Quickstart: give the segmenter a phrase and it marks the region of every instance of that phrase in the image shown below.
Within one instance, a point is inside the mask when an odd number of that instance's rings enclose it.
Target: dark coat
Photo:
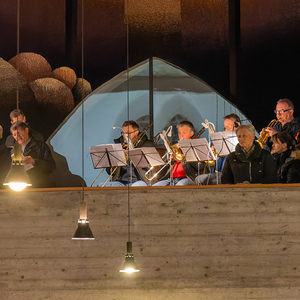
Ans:
[[[276,162],[277,166],[277,182],[280,183],[300,183],[300,152],[299,150],[294,152],[294,156],[298,158],[294,159],[291,155],[291,152],[292,151],[288,150],[284,152],[273,156]]]
[[[112,181],[119,181],[123,182],[121,180],[123,176],[126,172],[126,169],[122,167],[117,167],[112,177]],[[146,182],[148,185],[148,183],[144,176],[147,170],[145,169],[140,168],[136,169],[133,165],[133,169],[135,174],[137,178],[137,180],[142,180]],[[143,137],[137,146],[137,147],[141,148],[142,147],[154,147],[154,144],[149,140],[148,139],[146,135],[143,136]],[[123,144],[124,142],[124,140],[122,136],[117,139],[114,139],[114,143],[116,144],[120,143]],[[111,168],[106,168],[107,173],[110,174],[111,172]],[[114,170],[115,168],[113,167],[112,169]]]
[[[31,181],[33,187],[37,188],[48,187],[54,187],[54,182],[51,176],[52,171],[55,169],[55,163],[52,156],[49,146],[45,143],[34,139],[32,136],[31,139],[24,149],[23,156],[31,156],[35,160],[34,167],[28,170],[27,173]]]
[[[273,128],[278,132],[285,132],[289,133],[295,142],[296,144],[300,144],[300,118],[294,118],[294,119],[282,126],[280,122]],[[272,144],[270,136],[264,144],[264,149],[271,151],[272,147]]]
[[[274,160],[271,154],[266,150],[262,149],[258,143],[254,140],[254,147],[253,151],[247,159],[245,152],[241,146],[237,144],[235,151],[229,154],[227,158],[223,169],[222,174],[221,180],[223,184],[233,184],[246,182],[253,183],[276,183],[276,165]]]

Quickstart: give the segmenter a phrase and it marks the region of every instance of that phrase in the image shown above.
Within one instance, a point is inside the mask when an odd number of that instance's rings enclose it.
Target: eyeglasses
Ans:
[[[121,135],[126,134],[130,135],[136,132],[137,131],[139,130],[136,130],[128,133],[126,133],[122,131],[121,134],[123,134]]]
[[[274,113],[277,114],[281,115],[286,112],[292,109],[287,109],[285,110],[281,110],[277,111],[279,110],[274,110]]]

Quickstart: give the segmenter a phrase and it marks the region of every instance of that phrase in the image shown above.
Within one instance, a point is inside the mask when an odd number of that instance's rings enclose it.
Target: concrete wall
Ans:
[[[77,227],[79,202],[83,193],[80,189],[54,189],[50,191],[39,190],[17,193],[0,191],[0,299],[18,300],[53,299],[75,300],[80,299],[122,300],[133,299],[153,300],[158,299],[171,300],[270,299],[295,300],[300,298],[300,184],[293,185],[218,187],[166,188],[136,188],[132,189],[86,188],[85,198],[88,202],[88,214],[90,225],[96,239],[92,241],[78,241],[70,240]],[[129,196],[131,207],[131,238],[135,259],[141,272],[128,275],[117,272],[123,263],[127,239],[127,202]]]

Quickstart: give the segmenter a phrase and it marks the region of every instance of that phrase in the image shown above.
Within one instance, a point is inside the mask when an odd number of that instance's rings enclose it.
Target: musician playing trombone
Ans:
[[[166,186],[172,184],[178,186],[183,186],[187,185],[194,184],[195,179],[198,174],[198,162],[186,162],[185,159],[180,161],[176,161],[176,152],[175,155],[175,163],[172,168],[171,178],[163,179],[152,185],[155,186]],[[194,134],[194,128],[193,124],[189,121],[182,121],[177,125],[178,131],[178,136],[179,140],[184,140],[191,139]],[[170,174],[165,175],[170,177]]]
[[[108,181],[104,186],[131,186],[134,182],[136,187],[140,185],[136,183],[139,182],[143,185],[145,179],[142,174],[146,172],[141,169],[136,169],[131,163],[130,165],[121,167],[113,168],[114,173],[112,175],[111,181]],[[140,136],[139,126],[134,120],[124,121],[120,138],[114,139],[114,143],[121,143],[124,150],[129,150],[129,145],[126,139],[133,143],[135,147],[154,147],[153,143],[147,138],[146,134]],[[112,168],[106,168],[107,172],[110,176]],[[99,186],[103,186],[100,183]],[[138,144],[135,143],[138,142]]]

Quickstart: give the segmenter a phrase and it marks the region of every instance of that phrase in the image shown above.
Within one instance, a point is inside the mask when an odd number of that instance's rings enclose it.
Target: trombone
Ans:
[[[170,131],[171,133],[172,126],[170,126],[167,130],[167,131],[163,130],[159,135],[162,140],[163,140],[167,152],[163,155],[162,160],[165,160],[168,156],[173,158],[176,161],[181,161],[185,159],[183,152],[178,143],[177,143],[172,146],[171,145],[169,140],[167,136],[170,136]],[[171,160],[168,160],[165,165],[164,165],[154,174],[150,177],[148,177],[155,167],[151,167],[144,175],[147,180],[151,181],[157,177],[166,167],[171,165]],[[200,137],[204,132],[206,128],[204,125],[191,139],[196,139]]]

